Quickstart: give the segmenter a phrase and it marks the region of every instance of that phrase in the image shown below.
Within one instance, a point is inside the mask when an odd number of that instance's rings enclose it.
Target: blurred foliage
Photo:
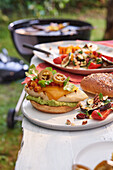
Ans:
[[[3,14],[9,15],[13,12],[17,12],[20,16],[20,12],[22,16],[23,15],[32,14],[34,16],[40,17],[46,15],[51,15],[56,16],[60,13],[58,12],[62,10],[66,11],[69,10],[73,8],[77,10],[83,10],[87,8],[88,7],[93,8],[97,7],[101,8],[106,6],[106,4],[107,0],[73,0],[39,0],[3,0],[5,1],[0,1],[0,10],[1,10]]]
[[[87,7],[90,8],[88,7],[93,8],[97,7],[101,8],[106,6],[107,0],[70,0],[69,3],[69,7],[74,7],[78,9],[83,9]]]
[[[6,22],[10,21],[9,20],[9,19],[6,15],[2,13],[2,10],[0,10],[0,23],[3,22],[1,23]]]
[[[43,16],[48,14],[51,15],[57,16],[58,14],[58,9],[64,9],[66,5],[69,1],[70,0],[46,0],[42,2],[38,3],[38,1],[33,1],[33,2],[29,0],[28,2],[27,0],[27,6],[30,11],[31,11],[34,16]]]

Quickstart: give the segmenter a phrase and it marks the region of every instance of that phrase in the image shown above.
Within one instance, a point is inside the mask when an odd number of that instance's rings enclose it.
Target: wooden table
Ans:
[[[75,158],[80,151],[85,147],[96,142],[105,141],[113,141],[113,123],[110,123],[104,126],[97,128],[88,130],[76,131],[65,131],[53,130],[37,126],[30,122],[29,121],[29,120],[24,117],[22,122],[23,134],[22,145],[20,150],[18,154],[17,162],[16,163],[15,170],[72,170],[72,166],[75,159]],[[31,63],[35,63],[37,65],[40,61],[39,59],[37,64],[36,57],[33,57]]]

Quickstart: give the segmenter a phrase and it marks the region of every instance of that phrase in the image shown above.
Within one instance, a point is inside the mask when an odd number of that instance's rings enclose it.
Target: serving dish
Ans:
[[[72,131],[81,130],[85,130],[95,128],[106,125],[107,124],[113,121],[113,112],[104,120],[100,121],[91,119],[77,119],[76,116],[80,111],[80,108],[78,108],[72,111],[66,113],[60,114],[52,114],[41,112],[37,110],[31,105],[30,101],[29,101],[25,99],[23,103],[22,112],[27,119],[33,123],[39,126],[51,129],[61,130],[68,131],[66,130]],[[67,121],[68,119],[71,123],[71,125],[67,125]],[[84,122],[87,121],[87,123],[83,125],[83,121]],[[90,97],[93,95],[89,95]]]
[[[89,42],[87,41],[83,41],[77,40],[75,41],[61,41],[50,43],[41,44],[35,45],[36,48],[40,48],[47,51],[51,52],[52,55],[49,55],[49,58],[47,55],[40,52],[33,50],[35,51],[33,51],[36,56],[42,60],[54,66],[55,67],[56,67],[65,71],[78,74],[87,75],[92,73],[105,72],[111,72],[113,71],[113,67],[109,68],[105,68],[91,69],[79,68],[79,69],[72,67],[63,67],[59,64],[55,64],[53,61],[53,59],[59,56],[60,56],[58,48],[58,46],[67,46],[71,45],[75,46],[77,45],[82,46]],[[105,45],[100,45],[98,44],[99,49],[98,52],[103,53],[101,54],[107,55],[112,57],[113,55],[113,49],[111,47],[103,46]]]
[[[113,152],[113,142],[111,141],[101,141],[103,142],[99,142],[93,143],[87,146],[79,152],[77,156],[76,157],[75,159],[74,157],[74,164],[78,164],[83,165],[90,168],[91,170],[94,169],[97,164],[104,160],[110,160]]]

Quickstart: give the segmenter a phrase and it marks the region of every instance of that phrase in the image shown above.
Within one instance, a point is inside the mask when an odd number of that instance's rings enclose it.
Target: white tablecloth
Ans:
[[[101,141],[113,141],[113,123],[103,126],[102,127],[89,130],[77,131],[60,131],[52,130],[37,126],[28,121],[26,118],[23,118],[22,126],[23,128],[23,133],[22,146],[19,152],[15,168],[17,170],[70,170],[72,169],[73,161],[74,161],[76,156],[82,149],[90,144]],[[35,56],[33,58],[31,63],[35,63],[36,65],[38,64]],[[40,60],[37,61],[40,62]]]

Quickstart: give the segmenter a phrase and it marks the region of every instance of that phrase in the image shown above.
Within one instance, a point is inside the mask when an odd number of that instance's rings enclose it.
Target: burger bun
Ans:
[[[47,113],[51,113],[54,114],[52,113],[56,114],[65,113],[73,110],[79,107],[80,103],[79,101],[78,103],[75,107],[63,106],[51,106],[38,104],[37,102],[30,100],[31,103],[34,108],[40,111]]]

